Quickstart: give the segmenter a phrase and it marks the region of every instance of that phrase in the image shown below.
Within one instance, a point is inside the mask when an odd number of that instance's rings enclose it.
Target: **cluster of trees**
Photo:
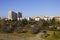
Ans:
[[[17,21],[19,20],[9,20],[1,19],[0,22],[0,32],[7,33],[14,33],[12,32],[20,33],[24,33],[30,31],[32,33],[37,33],[41,30],[50,30],[56,29],[55,26],[60,26],[60,21],[56,21],[54,18],[51,20],[42,20],[38,21],[32,20],[29,21],[25,19],[21,20]],[[54,26],[50,29],[49,26]]]

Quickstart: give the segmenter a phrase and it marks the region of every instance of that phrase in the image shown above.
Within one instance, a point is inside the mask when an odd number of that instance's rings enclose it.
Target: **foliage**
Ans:
[[[1,19],[0,22],[0,32],[5,32],[10,33],[15,32],[20,33],[18,32],[25,31],[23,32],[27,31],[30,31],[30,29],[32,33],[38,33],[40,29],[41,30],[45,30],[44,29],[55,31],[53,30],[57,31],[56,30],[55,26],[60,26],[60,22],[55,20],[55,18],[54,18],[50,20],[45,20],[43,19],[38,21],[32,20],[28,21],[27,19],[17,20],[9,20]],[[31,25],[35,25],[34,26],[32,29]],[[54,26],[51,28],[49,28],[49,26]]]
[[[60,35],[57,31],[57,34],[55,31],[52,36],[53,38],[58,39]]]

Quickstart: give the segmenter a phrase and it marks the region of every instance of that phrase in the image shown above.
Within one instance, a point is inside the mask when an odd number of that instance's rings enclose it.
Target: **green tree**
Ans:
[[[54,17],[51,21],[51,25],[55,26],[55,19]]]

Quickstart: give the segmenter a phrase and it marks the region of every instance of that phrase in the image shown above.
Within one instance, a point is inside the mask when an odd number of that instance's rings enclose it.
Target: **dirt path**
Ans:
[[[41,33],[40,33],[35,36],[35,37],[29,39],[32,40],[45,40],[41,38]]]
[[[40,33],[38,34],[34,37],[24,37],[14,36],[10,34],[0,34],[0,40],[45,40],[40,37],[41,34]]]

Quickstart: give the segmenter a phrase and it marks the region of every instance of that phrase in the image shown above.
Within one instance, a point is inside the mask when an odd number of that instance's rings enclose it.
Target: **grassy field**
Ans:
[[[56,31],[47,31],[47,33],[45,34],[40,34],[43,32],[41,32],[37,34],[32,34],[28,32],[26,33],[19,33],[21,34],[13,33],[7,33],[9,34],[5,33],[0,33],[0,40],[44,40],[42,39],[47,40],[60,40],[60,32]]]
[[[21,34],[13,33],[7,33],[9,34],[5,33],[0,33],[0,40],[29,40],[30,36],[31,38],[35,37],[35,35],[28,32],[26,33],[19,33]]]
[[[33,37],[37,35],[33,34],[29,33],[31,32],[28,32],[24,33],[13,33],[13,35],[18,36],[24,37],[22,36],[29,37]]]
[[[47,31],[47,33],[40,36],[44,39],[49,40],[60,40],[60,32],[56,31]]]

